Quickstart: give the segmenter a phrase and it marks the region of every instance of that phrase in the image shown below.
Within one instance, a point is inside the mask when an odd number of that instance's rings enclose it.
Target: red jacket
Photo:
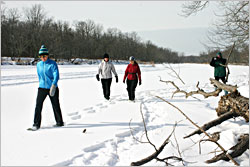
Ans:
[[[141,81],[141,72],[138,64],[136,62],[134,65],[130,64],[127,66],[124,77],[123,81],[125,81],[127,77],[128,80],[136,80],[138,75],[139,81]]]

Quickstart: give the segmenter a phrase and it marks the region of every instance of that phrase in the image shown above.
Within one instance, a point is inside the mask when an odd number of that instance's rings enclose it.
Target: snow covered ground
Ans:
[[[113,81],[111,89],[111,101],[105,101],[102,94],[101,83],[96,80],[97,65],[59,65],[60,77],[59,84],[61,109],[66,126],[59,128],[51,128],[55,122],[51,105],[48,97],[44,102],[41,129],[35,132],[25,130],[32,126],[38,85],[35,66],[11,66],[7,65],[1,66],[1,166],[41,166],[50,165],[73,166],[99,165],[110,166],[129,166],[133,162],[151,155],[155,151],[151,145],[138,143],[131,135],[129,124],[130,120],[134,136],[145,141],[144,130],[140,113],[140,104],[141,104],[148,130],[149,138],[158,148],[172,131],[175,122],[179,122],[175,132],[182,155],[186,166],[202,166],[209,165],[203,162],[213,157],[215,153],[209,153],[216,149],[216,144],[207,142],[201,144],[201,154],[199,154],[199,145],[193,143],[200,140],[204,135],[196,135],[188,139],[182,139],[196,128],[176,110],[164,102],[156,98],[155,95],[161,96],[178,107],[195,122],[201,125],[217,117],[215,111],[220,97],[211,97],[205,100],[202,96],[196,95],[201,101],[191,97],[186,100],[183,94],[178,94],[171,100],[171,96],[175,88],[159,81],[159,76],[164,80],[173,80],[182,89],[187,91],[196,90],[196,83],[200,80],[200,87],[207,91],[215,90],[209,82],[209,78],[213,77],[213,69],[208,65],[186,64],[172,65],[176,70],[180,69],[180,75],[186,85],[169,75],[170,71],[163,65],[157,65],[153,67],[149,65],[141,65],[142,77],[142,85],[136,88],[136,103],[129,103],[126,89],[126,85],[122,83],[123,75],[126,65],[115,65],[119,76],[119,84]],[[236,143],[238,135],[249,131],[249,126],[242,117],[227,121],[209,130],[209,134],[220,130],[221,136],[219,143],[227,150]],[[249,97],[248,72],[248,66],[230,66],[231,73],[229,83],[238,85],[240,92],[243,96]],[[165,148],[159,157],[179,156],[173,135],[171,141]],[[249,153],[247,152],[235,159],[242,166],[249,166]],[[233,166],[232,162],[219,161],[208,166]],[[153,160],[145,165],[164,166],[164,163]],[[174,165],[182,166],[182,162],[168,161]],[[82,132],[87,129],[86,133]]]

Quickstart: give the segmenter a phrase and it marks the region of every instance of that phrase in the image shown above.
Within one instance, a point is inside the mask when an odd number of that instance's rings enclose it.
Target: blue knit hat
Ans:
[[[44,46],[46,45],[42,45],[39,51],[39,55],[49,55],[48,49]]]

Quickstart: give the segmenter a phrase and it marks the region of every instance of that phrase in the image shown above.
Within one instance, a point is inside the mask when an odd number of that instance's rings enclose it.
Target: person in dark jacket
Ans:
[[[137,62],[136,62],[134,57],[132,56],[128,59],[130,60],[130,64],[127,66],[124,76],[123,82],[124,84],[127,77],[127,89],[129,97],[129,100],[134,101],[135,99],[135,90],[137,86],[138,82],[138,77],[139,79],[139,85],[141,85],[141,73],[140,68]]]
[[[47,48],[43,45],[42,45],[40,50],[39,51],[39,56],[41,60],[41,61],[37,63],[37,72],[39,80],[39,85],[37,97],[36,102],[35,112],[34,121],[33,127],[28,129],[28,130],[32,130],[34,131],[39,129],[41,125],[41,115],[43,104],[44,101],[47,96],[49,96],[53,109],[56,122],[56,125],[53,126],[56,127],[64,126],[59,100],[59,91],[57,83],[58,83],[59,77],[59,72],[58,67],[55,61],[49,59],[49,53]]]
[[[111,99],[110,98],[110,89],[112,81],[112,71],[115,76],[116,80],[116,83],[118,83],[118,76],[116,72],[115,68],[112,62],[109,61],[109,56],[106,52],[103,57],[104,60],[99,64],[98,69],[98,74],[96,76],[97,80],[100,81],[100,76],[99,76],[101,73],[101,81],[103,90],[104,98],[107,100]]]
[[[216,57],[213,57],[210,63],[211,66],[214,67],[214,74],[215,80],[219,81],[220,79],[225,85],[226,83],[226,59],[222,58],[222,53],[220,52],[218,52]],[[227,90],[226,92],[225,90],[225,94],[228,94]]]

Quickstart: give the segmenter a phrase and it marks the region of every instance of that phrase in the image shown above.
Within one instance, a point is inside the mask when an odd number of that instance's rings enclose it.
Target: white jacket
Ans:
[[[114,66],[113,63],[109,62],[110,61],[106,62],[104,60],[99,64],[98,69],[98,74],[101,74],[101,78],[103,79],[107,79],[112,78],[112,75],[111,70],[115,76],[119,76],[117,74]]]

